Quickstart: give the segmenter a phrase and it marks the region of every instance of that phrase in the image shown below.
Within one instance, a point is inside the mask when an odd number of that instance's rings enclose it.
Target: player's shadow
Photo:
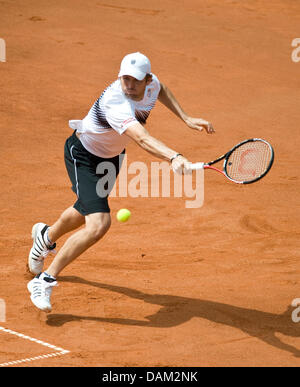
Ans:
[[[166,328],[177,326],[186,322],[195,317],[200,318],[239,329],[247,335],[257,338],[270,345],[282,350],[287,351],[300,358],[300,350],[289,344],[282,342],[275,334],[280,333],[286,336],[296,338],[300,337],[300,325],[293,322],[291,317],[293,308],[289,306],[283,314],[277,314],[244,308],[212,301],[177,296],[158,294],[150,294],[129,288],[111,285],[90,281],[74,276],[60,277],[60,281],[92,286],[125,295],[132,298],[142,300],[147,303],[162,306],[159,311],[151,315],[143,317],[148,321],[122,318],[117,318],[86,316],[78,316],[70,314],[48,314],[46,323],[51,326],[61,326],[66,323],[72,321],[88,320],[118,324],[136,326]]]

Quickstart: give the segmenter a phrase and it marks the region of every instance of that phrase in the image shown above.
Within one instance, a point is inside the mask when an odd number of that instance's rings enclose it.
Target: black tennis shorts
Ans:
[[[102,158],[92,154],[85,149],[81,142],[77,137],[75,132],[65,141],[64,155],[65,163],[70,180],[72,184],[72,189],[78,197],[73,207],[81,214],[85,216],[92,213],[103,212],[107,213],[111,211],[108,204],[108,197],[115,183],[117,177],[125,154],[125,148],[120,155],[110,158]]]

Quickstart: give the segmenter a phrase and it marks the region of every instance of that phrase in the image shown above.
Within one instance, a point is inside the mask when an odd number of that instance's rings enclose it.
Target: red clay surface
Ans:
[[[1,137],[1,247],[0,296],[7,304],[6,322],[0,325],[69,350],[71,354],[27,363],[36,366],[300,366],[300,324],[292,321],[292,300],[299,297],[299,128],[300,64],[291,61],[292,39],[299,37],[300,5],[297,0],[251,1],[214,0],[174,2],[170,0],[150,1],[74,0],[43,2],[35,0],[0,0],[0,37],[6,40],[8,61],[0,63],[1,117],[0,123]],[[195,162],[214,159],[242,139],[263,137],[273,144],[276,154],[275,164],[269,175],[256,184],[240,187],[209,171],[205,174],[205,202],[201,209],[185,209],[184,198],[112,198],[110,202],[113,220],[112,228],[105,238],[63,271],[53,295],[53,312],[48,315],[38,312],[31,303],[26,287],[29,277],[24,269],[31,244],[31,226],[39,220],[52,224],[64,209],[75,201],[63,162],[63,148],[66,137],[71,135],[67,120],[83,118],[103,89],[116,78],[120,61],[125,54],[139,50],[151,58],[153,72],[169,86],[187,112],[212,122],[217,132],[213,137],[190,130],[159,103],[149,118],[148,131]],[[2,363],[39,354],[36,343],[24,342],[0,332]],[[131,143],[128,148],[129,161],[159,161]],[[117,210],[124,207],[132,210],[132,219],[124,225],[115,220]],[[65,239],[58,242],[58,249]]]

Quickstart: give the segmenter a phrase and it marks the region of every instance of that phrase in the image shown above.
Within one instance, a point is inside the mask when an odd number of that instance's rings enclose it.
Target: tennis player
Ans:
[[[64,268],[103,237],[109,229],[111,224],[110,211],[108,203],[108,194],[100,195],[96,188],[97,183],[105,174],[96,173],[97,167],[101,162],[110,162],[115,168],[115,174],[109,178],[114,182],[118,175],[128,141],[132,140],[146,151],[159,158],[170,162],[174,172],[182,173],[189,168],[189,161],[176,150],[170,148],[157,139],[151,136],[144,126],[149,115],[156,103],[157,99],[183,121],[188,127],[200,131],[204,130],[209,134],[214,133],[213,125],[203,119],[190,117],[183,110],[172,93],[151,71],[151,65],[149,59],[143,54],[136,52],[125,56],[122,60],[118,79],[107,88],[93,105],[84,120],[69,120],[69,126],[75,131],[66,141],[64,151],[65,163],[72,186],[77,198],[75,204],[65,210],[54,224],[50,226],[44,223],[36,223],[32,229],[33,245],[28,256],[28,266],[31,273],[36,275],[27,285],[33,304],[38,308],[46,312],[51,311],[51,295],[53,287],[57,285],[57,277]],[[54,250],[57,240],[63,235],[84,225],[84,227],[72,234],[66,241],[57,254],[48,268],[44,271],[44,260],[48,253]]]

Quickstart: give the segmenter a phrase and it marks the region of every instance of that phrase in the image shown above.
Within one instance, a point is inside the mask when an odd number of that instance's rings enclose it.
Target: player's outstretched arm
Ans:
[[[161,89],[158,97],[159,101],[163,104],[177,116],[184,121],[187,126],[193,129],[201,131],[205,129],[208,134],[211,134],[215,132],[213,127],[211,123],[203,119],[199,118],[194,118],[189,116],[184,111],[171,91],[167,86],[161,83]]]
[[[133,125],[126,129],[125,134],[135,141],[139,146],[148,152],[161,159],[165,160],[170,161],[174,172],[181,172],[189,169],[190,162],[178,152],[174,151],[159,140],[151,136],[149,133],[141,124],[138,123]]]

